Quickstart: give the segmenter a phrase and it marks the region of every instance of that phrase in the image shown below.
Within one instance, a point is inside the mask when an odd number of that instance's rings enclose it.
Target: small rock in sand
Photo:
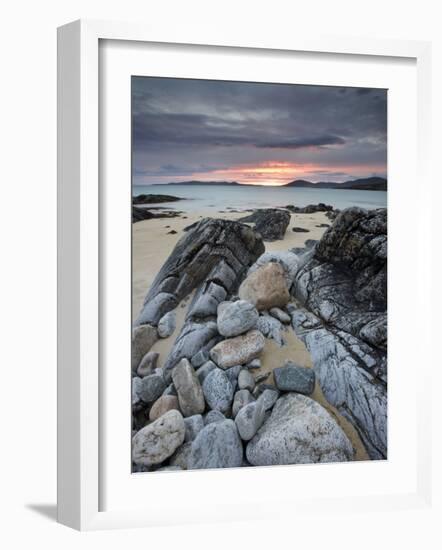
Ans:
[[[312,368],[305,367],[301,367],[290,361],[287,361],[285,366],[273,369],[273,373],[276,387],[281,391],[297,392],[307,395],[313,393],[315,382],[315,374]]]

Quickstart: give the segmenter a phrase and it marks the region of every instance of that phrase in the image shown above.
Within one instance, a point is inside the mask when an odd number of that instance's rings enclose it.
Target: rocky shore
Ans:
[[[161,218],[171,218],[180,216],[183,213],[175,210],[167,209],[163,207],[157,207],[151,205],[180,201],[185,199],[171,195],[141,194],[136,196],[132,197],[132,222],[134,223],[148,219]],[[146,205],[150,205],[150,208],[145,208]]]
[[[386,289],[387,257],[387,228],[386,209],[369,211],[354,207],[340,212],[321,204],[303,208],[261,209],[235,220],[207,218],[177,227],[180,238],[153,280],[133,327],[132,346],[133,472],[347,461],[364,458],[382,459],[387,457],[387,294]],[[309,240],[306,246],[283,248],[287,238],[298,239],[299,216],[319,213],[328,217],[311,219],[308,231],[321,238]],[[280,250],[270,249],[268,243],[282,245]]]

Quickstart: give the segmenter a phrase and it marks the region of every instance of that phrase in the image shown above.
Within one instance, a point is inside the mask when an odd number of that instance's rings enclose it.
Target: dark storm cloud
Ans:
[[[155,176],[196,174],[213,170],[228,170],[230,166],[242,163],[257,163],[275,160],[318,165],[318,174],[322,165],[327,167],[329,173],[340,172],[339,167],[353,165],[373,166],[373,171],[386,170],[387,106],[387,91],[375,89],[271,84],[136,77],[132,81],[133,142],[134,182],[155,182]]]
[[[297,139],[290,139],[283,141],[266,142],[257,146],[261,147],[291,149],[299,149],[311,147],[320,147],[328,145],[340,145],[345,143],[344,139],[338,136],[328,135],[322,136],[308,137]]]

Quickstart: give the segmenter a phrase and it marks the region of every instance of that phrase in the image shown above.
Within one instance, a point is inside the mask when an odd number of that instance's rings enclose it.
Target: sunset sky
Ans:
[[[225,180],[248,184],[280,185],[296,179],[339,182],[361,177],[386,176],[387,166],[387,91],[377,89],[253,83],[138,77],[132,77],[133,152],[133,185],[195,180],[209,181]]]

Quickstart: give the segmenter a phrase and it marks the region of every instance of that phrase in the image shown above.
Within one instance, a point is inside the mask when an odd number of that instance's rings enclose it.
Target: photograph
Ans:
[[[387,320],[387,89],[315,85],[310,83],[276,83],[131,76],[131,218],[132,304],[131,383],[132,473],[383,460],[388,459]]]

